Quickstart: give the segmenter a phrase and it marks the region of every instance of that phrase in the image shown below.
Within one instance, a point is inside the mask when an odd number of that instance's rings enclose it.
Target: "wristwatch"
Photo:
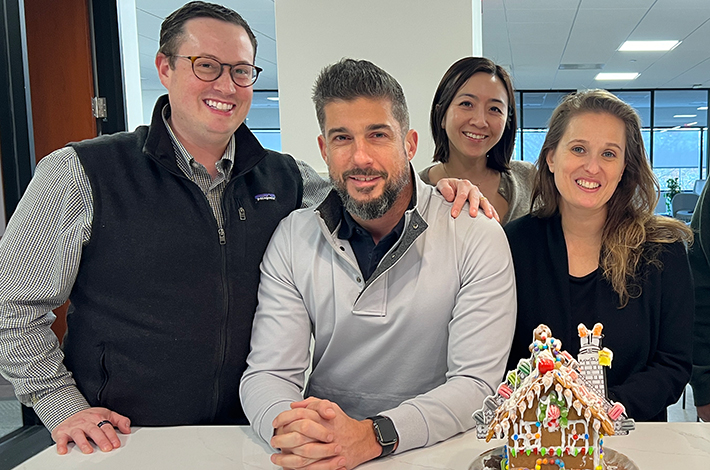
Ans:
[[[367,418],[373,421],[373,426],[375,435],[378,442],[382,447],[382,452],[379,457],[383,457],[392,453],[395,449],[398,439],[398,435],[395,427],[391,419],[385,416],[377,416]]]

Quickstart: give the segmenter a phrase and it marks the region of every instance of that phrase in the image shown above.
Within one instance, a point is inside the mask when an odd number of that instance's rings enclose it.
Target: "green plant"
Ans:
[[[675,195],[681,192],[681,188],[680,187],[678,177],[674,178],[669,178],[666,182],[668,190],[667,191],[665,197],[667,212],[672,214],[671,201]]]

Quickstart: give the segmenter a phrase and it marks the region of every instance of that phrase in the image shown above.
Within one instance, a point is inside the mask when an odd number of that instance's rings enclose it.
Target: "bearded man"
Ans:
[[[417,149],[418,135],[410,126],[404,93],[394,78],[370,62],[345,59],[322,70],[313,91],[321,133],[317,140],[335,189],[317,208],[296,211],[280,223],[264,256],[248,366],[240,385],[241,402],[255,432],[279,451],[271,461],[286,468],[352,468],[365,461],[441,441],[473,427],[472,412],[479,408],[503,376],[515,322],[516,303],[513,267],[507,242],[499,223],[485,217],[450,217],[451,205],[418,177],[409,163]],[[314,336],[312,371],[304,393],[306,371],[312,363],[308,348]]]

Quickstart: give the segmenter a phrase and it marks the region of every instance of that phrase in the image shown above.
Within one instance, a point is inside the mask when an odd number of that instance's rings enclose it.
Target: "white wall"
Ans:
[[[319,131],[311,98],[311,90],[319,71],[325,66],[346,57],[370,60],[394,76],[402,86],[409,105],[411,126],[419,132],[420,142],[418,151],[413,161],[415,168],[422,169],[431,161],[434,148],[428,125],[428,116],[434,91],[444,73],[452,63],[462,57],[473,55],[474,50],[480,55],[482,40],[480,25],[481,0],[275,0],[282,150],[307,162],[320,172],[326,172],[326,167],[320,156],[316,141]]]
[[[144,121],[143,102],[141,88],[140,66],[139,53],[137,20],[136,15],[136,0],[118,0],[117,6],[119,33],[121,45],[121,59],[122,63],[127,130],[131,131],[145,122],[150,122],[150,111]],[[151,101],[154,105],[155,100]]]

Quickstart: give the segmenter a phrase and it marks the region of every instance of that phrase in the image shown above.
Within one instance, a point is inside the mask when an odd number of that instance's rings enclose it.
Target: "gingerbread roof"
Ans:
[[[507,430],[512,429],[512,422],[522,418],[524,412],[552,388],[556,391],[558,396],[564,396],[568,408],[574,407],[578,414],[585,417],[596,431],[603,430],[605,435],[614,435],[614,424],[607,411],[612,409],[613,405],[603,397],[599,396],[593,389],[585,384],[583,379],[576,370],[567,365],[561,365],[557,368],[546,371],[542,374],[535,370],[522,381],[520,385],[502,405],[497,408],[494,419],[489,425],[487,441],[494,436],[503,437],[507,435]]]
[[[633,420],[626,417],[623,405],[611,402],[604,396],[605,387],[598,384],[594,376],[596,386],[587,381],[580,370],[580,365],[568,352],[561,349],[561,342],[552,336],[548,326],[541,325],[533,331],[533,341],[530,348],[532,354],[529,359],[521,359],[516,369],[508,372],[506,379],[498,388],[497,393],[484,400],[484,407],[474,413],[473,417],[477,424],[478,437],[488,440],[495,436],[500,438],[507,437],[514,424],[523,419],[523,415],[537,403],[543,402],[545,410],[550,403],[550,410],[562,427],[567,427],[567,413],[573,409],[580,418],[585,420],[591,428],[606,435],[626,434],[635,427]],[[580,324],[579,331],[581,339],[593,335],[597,344],[600,343],[602,326],[598,323],[591,332]],[[603,355],[609,360],[610,352]]]

